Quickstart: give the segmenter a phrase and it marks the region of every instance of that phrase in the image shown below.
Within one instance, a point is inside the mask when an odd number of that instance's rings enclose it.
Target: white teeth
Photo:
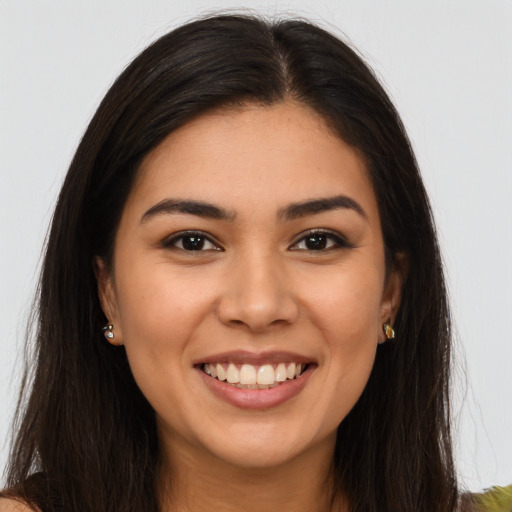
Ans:
[[[256,369],[254,366],[247,364],[243,364],[240,370],[240,384],[253,385],[257,384]]]
[[[275,383],[275,373],[272,365],[268,364],[260,367],[257,373],[257,384],[264,385],[269,385]]]
[[[240,388],[247,389],[268,389],[277,386],[287,380],[292,380],[300,376],[305,369],[306,365],[297,363],[280,363],[275,367],[271,364],[267,364],[260,366],[256,366],[249,364],[242,364],[239,370],[234,363],[229,363],[226,370],[226,364],[207,363],[203,365],[203,369],[206,374],[221,381],[226,381]]]
[[[221,364],[217,364],[216,366],[217,376],[218,380],[223,381],[227,380],[226,379],[226,372]]]
[[[228,383],[232,383],[232,384],[241,382],[240,381],[240,373],[239,371],[234,364],[229,364],[226,374],[226,378]]]
[[[287,378],[287,372],[286,367],[284,363],[280,363],[277,367],[275,371],[275,378],[276,382],[284,382]]]

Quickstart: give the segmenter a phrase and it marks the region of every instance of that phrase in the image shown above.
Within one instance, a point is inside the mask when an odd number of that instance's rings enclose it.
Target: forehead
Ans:
[[[228,108],[201,115],[173,132],[145,158],[141,166],[128,203],[144,202],[147,208],[166,197],[191,197],[216,203],[221,202],[235,209],[264,204],[278,209],[284,204],[314,197],[326,197],[338,194],[353,195],[371,211],[376,209],[376,201],[363,157],[336,135],[327,125],[323,118],[310,108],[296,103],[287,102],[270,106],[248,105],[238,108]]]

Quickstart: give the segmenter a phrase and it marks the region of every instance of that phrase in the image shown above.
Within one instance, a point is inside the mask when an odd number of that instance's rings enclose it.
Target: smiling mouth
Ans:
[[[216,363],[204,363],[201,367],[202,371],[211,377],[217,380],[231,385],[240,389],[271,389],[281,385],[286,382],[297,379],[308,369],[308,364],[294,363],[288,363],[266,364],[257,366],[252,364]]]

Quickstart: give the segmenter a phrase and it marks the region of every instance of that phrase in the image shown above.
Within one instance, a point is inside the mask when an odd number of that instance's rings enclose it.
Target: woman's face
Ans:
[[[115,341],[124,344],[134,378],[155,411],[160,436],[169,453],[188,452],[246,467],[262,467],[280,464],[324,446],[331,452],[337,427],[358,400],[368,380],[379,341],[383,341],[382,324],[394,315],[399,299],[400,278],[393,272],[386,280],[383,241],[376,200],[362,157],[327,129],[321,118],[309,108],[284,102],[271,107],[250,106],[203,115],[171,134],[145,159],[124,210],[116,238],[113,271],[109,275],[100,261],[100,298],[109,321],[114,324]]]

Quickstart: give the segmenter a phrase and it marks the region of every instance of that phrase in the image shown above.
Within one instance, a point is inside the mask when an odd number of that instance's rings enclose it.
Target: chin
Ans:
[[[207,450],[216,458],[221,460],[230,465],[249,470],[267,469],[279,467],[301,457],[325,442],[334,451],[336,431],[319,440],[305,432],[302,425],[301,431],[296,432],[281,425],[266,424],[257,426],[248,424],[233,425],[220,436],[213,437],[213,431],[211,437],[204,442],[203,447]]]

